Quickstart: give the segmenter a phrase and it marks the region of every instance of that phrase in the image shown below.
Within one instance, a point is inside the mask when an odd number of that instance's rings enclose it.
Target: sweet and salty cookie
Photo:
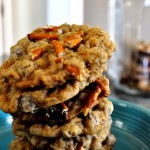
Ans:
[[[111,122],[111,120],[110,116],[113,110],[113,106],[111,102],[110,102],[106,99],[104,99],[103,102],[101,102],[95,106],[94,105],[93,110],[90,110],[87,116],[81,115],[80,114],[74,118],[73,118],[70,120],[64,122],[58,123],[60,124],[55,124],[51,126],[42,122],[42,121],[38,123],[34,122],[25,122],[20,119],[22,118],[14,118],[12,126],[13,132],[15,135],[22,136],[29,132],[30,134],[38,136],[46,137],[48,138],[53,137],[57,137],[61,135],[68,137],[76,136],[82,134],[94,134],[105,126],[105,124],[107,124]]]
[[[0,68],[1,72],[0,77],[0,88],[1,90],[0,95],[2,100],[0,103],[0,107],[3,111],[7,112],[11,111],[9,107],[14,108],[17,104],[12,106],[10,102],[14,100],[11,95],[16,93],[21,90],[33,90],[37,88],[51,89],[62,85],[63,84],[68,83],[68,81],[73,80],[77,87],[74,95],[77,94],[77,89],[79,91],[83,89],[90,83],[94,81],[101,76],[102,72],[106,70],[107,62],[111,56],[115,48],[113,43],[107,33],[98,27],[91,28],[85,25],[69,25],[65,24],[58,27],[57,26],[58,30],[53,30],[53,27],[39,28],[35,30],[25,38],[19,41],[16,45],[11,48],[11,52],[10,57],[6,61]]]
[[[12,140],[9,146],[9,150],[38,150],[26,139],[28,138],[17,137],[13,140]]]
[[[30,138],[29,136],[28,138],[26,137],[22,138],[16,137],[11,143],[9,147],[10,150],[36,150],[40,149],[47,150],[83,150],[90,150],[88,149],[94,150],[98,150],[96,149],[103,150],[112,150],[113,147],[115,142],[116,142],[116,138],[110,132],[105,139],[101,142],[97,141],[97,140],[94,136],[92,137],[89,135],[87,135],[80,137],[69,139],[61,138],[54,143],[53,144],[49,144],[48,141],[44,140],[40,140],[35,137]],[[39,149],[38,147],[39,145]]]
[[[61,103],[61,105],[66,101],[81,99],[81,102],[85,101],[84,103],[88,102],[90,98],[87,98],[87,100],[84,99],[82,95],[86,93],[87,97],[89,96],[96,99],[103,96],[106,97],[110,94],[109,84],[109,80],[104,76],[100,76],[95,82],[89,84],[89,86],[85,87],[83,90],[79,91],[79,85],[82,84],[77,81],[71,81],[58,87],[51,89],[43,89],[45,88],[39,89],[31,89],[24,91],[18,91],[12,87],[10,87],[10,93],[7,94],[7,98],[5,94],[0,96],[1,97],[0,106],[3,107],[3,110],[12,114],[12,115],[17,112],[17,114],[21,114],[17,111],[21,111],[23,113],[28,113],[34,114],[41,108],[47,109],[51,106]],[[12,100],[8,101],[9,97]]]

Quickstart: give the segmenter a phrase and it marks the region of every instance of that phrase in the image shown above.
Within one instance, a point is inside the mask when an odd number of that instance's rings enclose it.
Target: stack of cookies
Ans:
[[[110,116],[113,110],[113,105],[107,98],[110,93],[109,84],[109,80],[102,74],[107,68],[107,61],[111,56],[115,48],[114,44],[110,39],[109,35],[99,27],[94,27],[92,28],[87,25],[75,25],[63,24],[59,26],[47,26],[38,28],[24,38],[17,42],[17,44],[11,47],[9,58],[4,63],[1,67],[0,82],[0,107],[4,112],[9,113],[13,116],[12,130],[16,137],[11,143],[9,149],[12,150],[32,150],[36,149],[51,150],[110,150],[115,142],[115,138],[110,132],[111,125],[112,121]]]

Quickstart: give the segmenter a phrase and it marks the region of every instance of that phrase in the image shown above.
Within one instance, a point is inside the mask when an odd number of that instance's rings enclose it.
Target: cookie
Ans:
[[[90,28],[89,26],[83,25],[69,25],[65,24],[58,27],[57,26],[58,30],[53,30],[53,27],[42,28],[38,28],[21,40],[14,46],[11,48],[11,52],[10,56],[6,62],[1,66],[0,83],[1,83],[0,88],[2,92],[0,92],[1,101],[0,103],[0,107],[3,111],[7,112],[11,111],[9,107],[10,105],[11,109],[16,108],[17,102],[16,100],[13,105],[12,103],[15,98],[19,96],[17,92],[23,92],[27,90],[32,91],[37,89],[51,89],[55,88],[59,90],[60,86],[65,84],[66,86],[69,84],[70,80],[73,81],[75,88],[73,88],[68,96],[72,97],[77,94],[80,90],[84,89],[89,83],[93,82],[102,75],[102,72],[106,70],[108,60],[111,56],[115,48],[115,47],[108,34],[99,27]],[[46,102],[46,106],[51,104],[47,103]],[[43,101],[40,103],[45,103]]]
[[[42,123],[40,122],[47,124],[51,126],[57,124],[61,124],[59,123],[64,122],[73,118],[81,114],[85,116],[89,111],[86,106],[88,104],[84,103],[86,99],[87,97],[88,99],[89,93],[87,94],[83,92],[82,92],[80,97],[76,97],[66,103],[65,106],[61,104],[54,107],[50,107],[47,109],[40,109],[35,113],[34,114],[30,113],[19,113],[15,116],[18,116],[23,122],[32,123]],[[110,101],[106,100],[108,99],[104,97],[101,97],[97,99],[96,98],[95,102],[90,103],[91,106],[87,106],[91,109],[96,105],[98,105],[95,107],[99,107],[100,110],[106,112],[107,115],[109,115],[112,113],[113,109],[113,107]]]
[[[9,146],[9,150],[36,150],[36,148],[25,138],[21,138],[17,137],[12,141],[11,142]]]
[[[61,149],[68,150],[89,150],[87,149],[95,150],[99,149],[100,150],[112,150],[113,147],[116,140],[114,136],[111,134],[110,133],[102,143],[101,143],[98,141],[97,141],[96,137],[92,137],[87,135],[88,136],[79,137],[75,139],[65,139],[61,138],[54,143],[49,145],[49,143],[47,143],[47,141],[36,139],[35,137],[29,138],[27,139],[26,137],[22,138],[16,137],[11,143],[9,147],[10,150],[36,150],[40,149],[49,150],[63,150]],[[36,148],[37,145],[41,147],[40,148]],[[30,141],[30,140],[32,140],[32,145]],[[45,146],[46,144],[46,148]],[[33,146],[34,145],[36,146]]]
[[[53,31],[48,31],[43,28],[37,29],[30,34],[28,34],[28,38],[21,39],[24,43],[28,43],[22,51],[18,48],[22,43],[18,42],[11,50],[11,54],[8,60],[4,64],[1,68],[2,72],[1,78],[6,78],[8,83],[16,83],[18,88],[28,88],[38,86],[42,84],[46,85],[49,89],[60,85],[68,80],[72,79],[72,78],[77,80],[82,81],[86,78],[90,78],[92,72],[96,72],[96,66],[102,67],[101,65],[106,63],[114,49],[114,44],[110,40],[109,36],[101,29],[97,27],[93,28],[88,27],[84,28],[84,25],[80,26],[72,26],[68,27],[68,31],[60,33]],[[43,37],[43,34],[47,36],[57,34],[57,42],[55,40],[47,38],[48,37]],[[82,40],[74,47],[70,47],[66,45],[74,43],[78,39]],[[20,53],[23,55],[18,55],[19,58],[13,62],[14,57],[13,53]],[[59,55],[59,51],[62,47],[63,49]],[[58,43],[55,47],[54,42]],[[61,62],[56,60],[62,59]],[[33,39],[29,38],[33,35]],[[62,30],[61,26],[57,28],[61,28],[59,29]],[[16,50],[14,47],[17,47]],[[59,56],[64,55],[61,57]],[[56,49],[59,48],[59,50]]]
[[[134,89],[143,93],[148,93],[150,90],[150,86],[149,88],[150,82],[150,44],[145,42],[146,41],[140,41],[138,42],[137,42],[135,47],[132,49],[131,54],[131,61],[130,65],[126,66],[124,66],[124,70],[128,69],[128,73],[126,73],[122,72],[120,81],[121,83],[130,87]]]
[[[88,84],[90,85],[86,87],[82,90],[80,92],[78,88],[80,84],[80,83],[76,81],[74,83],[73,81],[63,85],[54,89],[43,89],[45,88],[40,89],[24,91],[17,91],[13,89],[11,95],[8,94],[12,101],[8,101],[6,97],[6,100],[4,95],[1,95],[1,97],[0,106],[4,108],[2,109],[12,114],[16,113],[17,114],[21,114],[17,111],[21,111],[21,113],[28,113],[35,114],[39,110],[41,110],[41,108],[47,109],[51,106],[58,104],[62,105],[65,101],[68,103],[67,101],[75,101],[80,99],[83,105],[83,101],[88,104],[90,100],[90,97],[93,98],[95,97],[95,102],[93,102],[93,106],[96,101],[98,97],[107,97],[110,93],[109,84],[109,80],[104,76],[99,77],[95,82]],[[84,99],[82,95],[86,95]],[[70,105],[72,104],[68,104],[66,105]],[[89,95],[89,98],[85,98],[88,97]]]
[[[29,122],[25,122],[23,121],[19,118],[14,118],[12,126],[13,133],[18,136],[22,136],[27,134],[27,132],[28,132],[33,135],[45,137],[57,137],[61,135],[68,137],[76,136],[82,134],[94,134],[102,128],[107,124],[111,123],[111,121],[110,116],[113,110],[113,106],[111,102],[106,102],[109,101],[105,99],[104,102],[97,104],[94,108],[93,106],[93,110],[89,112],[87,116],[80,115],[80,114],[76,117],[69,120],[65,122],[61,122],[60,124],[56,124],[52,126],[47,125],[49,124],[45,124],[41,121],[40,123]]]
[[[28,136],[28,140],[36,147],[42,149],[48,145],[50,145],[51,148],[56,149],[69,149],[70,147],[74,147],[74,148],[78,145],[83,145],[81,146],[87,149],[90,149],[95,146],[95,149],[98,145],[100,147],[102,146],[102,142],[105,140],[109,133],[110,129],[110,125],[105,127],[102,130],[93,135],[82,135],[69,138],[63,137],[59,137],[55,139],[47,139],[49,138],[42,139],[41,137],[33,136]],[[44,142],[45,144],[45,145],[43,144]],[[39,146],[38,144],[39,142]]]

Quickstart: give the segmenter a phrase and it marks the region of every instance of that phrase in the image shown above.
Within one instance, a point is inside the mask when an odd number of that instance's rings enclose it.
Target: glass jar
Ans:
[[[113,39],[116,43],[116,51],[114,55],[110,61],[108,67],[108,74],[116,88],[130,94],[135,94],[150,95],[150,0],[109,0],[109,21],[108,19],[109,26],[109,31],[111,35],[114,39]]]

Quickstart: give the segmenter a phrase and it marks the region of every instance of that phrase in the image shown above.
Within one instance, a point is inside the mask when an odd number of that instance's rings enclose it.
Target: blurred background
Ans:
[[[148,108],[150,108],[150,45],[149,41],[150,37],[150,30],[149,26],[150,22],[150,0],[0,0],[0,64],[8,57],[10,48],[13,45],[21,38],[25,36],[35,28],[39,26],[50,25],[58,25],[63,23],[76,24],[88,24],[91,26],[100,26],[110,34],[113,41],[115,41],[117,46],[116,52],[109,62],[107,74],[109,76],[111,84],[111,89],[112,93],[110,97],[115,97],[123,99],[132,101]]]

